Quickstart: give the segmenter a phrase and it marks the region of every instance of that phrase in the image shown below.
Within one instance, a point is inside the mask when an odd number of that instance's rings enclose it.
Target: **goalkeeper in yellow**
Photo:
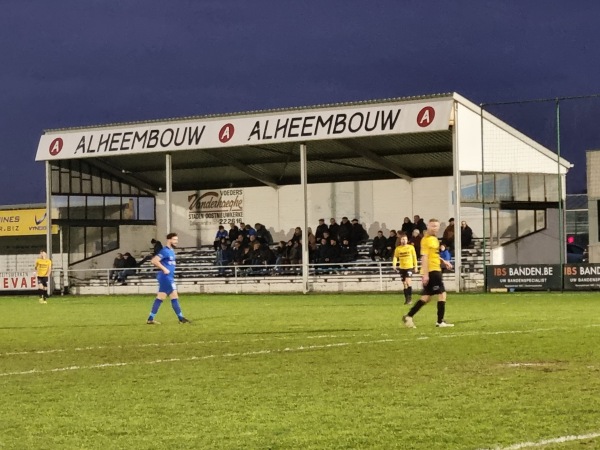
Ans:
[[[437,236],[440,226],[439,220],[435,219],[430,219],[428,223],[425,237],[421,241],[421,270],[423,289],[421,297],[405,316],[403,316],[403,321],[406,327],[411,328],[416,328],[412,318],[424,305],[428,303],[433,295],[437,295],[438,299],[437,304],[437,327],[451,327],[455,325],[444,322],[446,299],[446,293],[443,281],[441,267],[442,265],[448,269],[452,269],[452,264],[448,261],[444,260],[440,258],[439,249],[440,244]]]
[[[406,235],[402,235],[400,239],[400,244],[395,249],[392,262],[392,268],[401,275],[404,289],[403,290],[405,301],[404,305],[410,305],[412,302],[412,288],[411,281],[413,273],[417,268],[417,257],[415,247],[408,243],[408,238]]]
[[[47,258],[47,253],[43,250],[41,250],[38,258],[35,263],[35,267],[37,278],[38,290],[39,298],[39,302],[43,304],[47,304],[49,279],[51,273],[52,263],[51,259]]]

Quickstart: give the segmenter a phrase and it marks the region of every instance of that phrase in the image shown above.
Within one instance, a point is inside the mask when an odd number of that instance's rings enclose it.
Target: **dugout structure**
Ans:
[[[262,188],[282,192],[288,187],[295,187],[298,200],[289,202],[301,219],[305,242],[307,227],[316,225],[316,217],[336,215],[336,197],[327,206],[316,205],[315,196],[309,197],[309,186],[355,182],[383,183],[390,197],[385,206],[356,208],[363,224],[384,218],[401,226],[403,216],[454,217],[457,227],[465,218],[487,248],[483,264],[536,263],[562,262],[561,210],[565,191],[565,175],[572,164],[457,93],[294,108],[49,130],[42,134],[35,159],[46,164],[47,205],[51,221],[68,231],[68,250],[73,264],[119,248],[121,226],[159,225],[160,229],[180,232],[186,220],[192,220],[185,201],[178,200],[178,193],[189,199],[189,193]],[[461,286],[463,258],[456,258],[456,285]],[[309,291],[306,248],[303,269],[304,291]],[[395,186],[396,182],[403,202],[402,208],[395,207]],[[462,255],[461,242],[456,240],[456,255]],[[282,223],[286,215],[277,210]]]

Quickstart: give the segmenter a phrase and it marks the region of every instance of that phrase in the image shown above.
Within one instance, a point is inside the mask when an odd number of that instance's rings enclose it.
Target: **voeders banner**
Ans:
[[[188,195],[188,217],[190,225],[210,228],[216,230],[219,225],[225,225],[233,222],[237,224],[244,221],[243,214],[244,197],[243,193],[243,189],[220,189],[194,192]]]

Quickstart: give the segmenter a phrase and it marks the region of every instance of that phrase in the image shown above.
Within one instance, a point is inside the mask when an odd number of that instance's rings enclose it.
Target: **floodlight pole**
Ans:
[[[172,210],[171,206],[172,196],[172,161],[171,154],[167,152],[165,161],[166,167],[166,182],[165,191],[166,195],[165,199],[166,205],[166,234],[171,233],[172,231]]]
[[[452,129],[453,153],[453,162],[454,184],[453,188],[454,194],[454,204],[455,208],[454,215],[454,248],[455,260],[454,267],[455,281],[457,292],[461,292],[462,288],[461,283],[463,279],[461,275],[462,267],[462,246],[460,230],[461,216],[461,177],[459,153],[458,126],[459,119],[458,116],[458,102],[454,101],[454,121]]]
[[[304,223],[302,229],[302,284],[303,292],[305,295],[308,291],[309,252],[308,231],[307,202],[307,148],[306,144],[300,144],[300,151],[301,175],[302,194],[303,214]]]
[[[50,161],[45,161],[46,192],[46,251],[48,259],[52,260],[52,219],[51,215],[52,207],[52,189],[51,170]],[[50,276],[48,282],[48,292],[51,293],[53,292],[53,278],[54,277]]]

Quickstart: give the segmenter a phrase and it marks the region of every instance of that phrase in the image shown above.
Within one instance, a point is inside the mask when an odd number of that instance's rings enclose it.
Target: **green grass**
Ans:
[[[412,330],[401,327],[401,315],[406,311],[398,294],[314,295],[182,295],[181,306],[193,325],[179,326],[167,301],[159,313],[160,326],[144,325],[153,296],[56,297],[41,306],[34,297],[0,298],[0,449],[384,449],[472,449],[504,447],[572,435],[600,433],[600,297],[597,293],[449,295],[446,320],[457,323],[455,328],[435,329],[435,305],[428,305],[414,318],[418,328]],[[600,449],[600,437],[547,445],[544,449]]]

